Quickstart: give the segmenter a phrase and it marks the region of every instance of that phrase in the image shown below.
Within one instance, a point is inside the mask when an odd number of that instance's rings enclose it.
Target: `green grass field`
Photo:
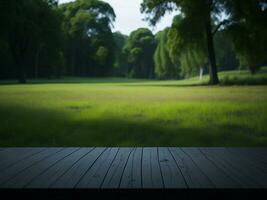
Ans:
[[[115,78],[103,79],[67,78],[60,80],[52,80],[43,84],[34,82],[26,85],[6,84],[0,85],[0,146],[267,146],[267,86],[262,85],[254,86],[192,86],[206,82],[206,76],[202,82],[196,78],[180,81],[155,81],[119,79]],[[221,79],[235,77],[245,80],[250,75],[233,72],[229,75],[226,71],[220,75]],[[267,78],[261,74],[260,77]],[[253,77],[252,79],[259,80]]]

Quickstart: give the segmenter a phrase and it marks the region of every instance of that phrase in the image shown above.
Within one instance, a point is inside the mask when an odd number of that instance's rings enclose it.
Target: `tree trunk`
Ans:
[[[23,59],[23,54],[22,56],[19,52],[18,54],[14,54],[14,58],[15,64],[17,68],[17,75],[18,83],[25,84],[26,82],[26,72],[25,65],[27,64],[23,63],[26,61]]]
[[[18,79],[18,82],[22,84],[25,84],[26,82],[26,74],[24,66],[24,63],[20,62],[18,68],[19,66],[18,74],[19,72],[18,77],[19,75]]]
[[[38,46],[35,59],[35,79],[38,79],[39,73],[39,65],[40,55],[44,45],[42,43]]]
[[[199,71],[199,79],[202,80],[203,78],[203,73],[204,69],[201,67]]]
[[[39,64],[40,50],[41,52],[40,48],[42,47],[38,47],[36,54],[35,63],[35,79],[39,78],[38,77],[38,73]]]
[[[211,26],[211,22],[210,17],[206,25],[206,31],[207,43],[209,58],[209,71],[210,79],[209,84],[214,85],[218,84],[219,82],[217,71],[216,58],[214,44],[212,30]]]
[[[26,70],[27,64],[26,62],[27,60],[26,55],[27,57],[27,52],[29,48],[29,39],[26,37],[24,37],[24,39],[17,40],[18,36],[13,34],[17,34],[14,32],[12,32],[9,36],[9,42],[10,46],[13,56],[15,64],[17,68],[17,73],[18,83],[26,84],[26,78],[27,73]]]

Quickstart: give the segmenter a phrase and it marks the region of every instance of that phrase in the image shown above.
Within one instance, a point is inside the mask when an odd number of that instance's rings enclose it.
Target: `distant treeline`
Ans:
[[[28,78],[59,78],[63,76],[74,76],[97,77],[118,76],[136,78],[159,79],[178,79],[193,76],[204,73],[208,73],[215,57],[215,67],[219,70],[229,70],[241,68],[248,68],[254,74],[267,60],[267,14],[265,2],[260,0],[249,0],[240,2],[231,0],[222,0],[176,1],[165,1],[143,0],[142,11],[149,15],[147,19],[153,24],[167,11],[171,11],[176,7],[180,8],[180,14],[175,17],[171,26],[155,34],[146,28],[140,28],[134,31],[128,36],[118,32],[112,33],[112,27],[116,17],[114,10],[108,3],[98,0],[78,0],[66,4],[58,5],[57,0],[1,0],[0,5],[0,24],[1,28],[0,37],[0,79],[15,79],[24,84]],[[202,14],[198,9],[203,5],[207,7],[205,2],[214,2],[213,7],[209,11],[209,18],[202,19]],[[210,36],[211,40],[202,31],[201,21],[210,20],[210,27],[214,29]],[[218,19],[222,12],[225,19]],[[211,54],[214,47],[215,55]]]

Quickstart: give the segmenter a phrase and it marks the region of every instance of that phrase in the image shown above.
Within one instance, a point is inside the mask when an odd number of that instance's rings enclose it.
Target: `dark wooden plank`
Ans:
[[[64,149],[62,148],[48,148],[50,149],[45,149],[45,150],[38,153],[23,160],[0,172],[0,187],[3,187],[3,184],[20,173],[27,169],[33,165],[50,156]]]
[[[120,186],[120,188],[125,189],[134,189],[141,188],[142,186],[142,173],[141,175],[142,167],[142,148],[135,148],[134,152],[132,153],[131,154],[128,161],[123,174]]]
[[[22,188],[24,187],[31,182],[34,178],[42,173],[55,164],[59,161],[63,159],[79,149],[80,148],[64,148],[63,150],[56,153],[48,157],[33,165],[29,168],[20,173],[10,180],[4,184],[4,187],[9,188]]]
[[[215,186],[215,187],[222,188],[240,188],[240,184],[235,181],[232,177],[230,177],[226,174],[220,169],[212,162],[203,155],[198,149],[194,148],[182,148],[182,149],[186,154],[190,156],[195,163],[206,176],[208,176]]]
[[[77,162],[65,173],[52,184],[51,183],[50,188],[75,188],[83,178],[83,175],[84,177],[86,173],[92,166],[100,156],[106,149],[107,148],[94,148],[93,150]]]
[[[241,159],[253,168],[257,169],[263,172],[263,173],[267,173],[267,157],[266,148],[260,148],[262,149],[254,148],[227,148],[227,151],[232,154]]]
[[[220,188],[267,188],[267,148],[3,148],[0,154],[0,188],[93,188],[120,188],[124,189],[137,188],[155,188],[159,189],[166,188],[211,188],[215,187]]]
[[[261,165],[266,169],[267,161],[267,148],[259,147],[255,148],[227,148],[229,151],[234,150],[235,152],[232,152],[235,154],[236,152],[237,151],[241,154],[242,158],[244,156],[249,159],[251,160],[252,158],[253,162],[255,162]]]
[[[6,148],[4,151],[0,152],[0,171],[13,165],[27,158],[40,152],[45,150],[45,148]]]
[[[224,171],[236,181],[239,182],[242,188],[256,188],[259,186],[259,182],[258,184],[253,177],[248,174],[244,174],[241,170],[240,172],[240,163],[232,162],[234,161],[229,161],[229,156],[225,154],[225,152],[224,148],[200,148],[201,151],[211,160],[216,163],[217,163],[218,168],[222,169]]]
[[[253,160],[249,159],[246,158],[240,155],[235,155],[233,151],[229,151],[228,148],[220,148],[222,149],[217,149],[215,153],[223,159],[224,159],[235,168],[238,170],[239,174],[243,174],[243,175],[251,180],[254,180],[249,184],[245,185],[245,187],[248,187],[253,183],[257,184],[257,187],[267,187],[267,173],[261,171],[255,167]],[[235,150],[238,151],[238,149]]]
[[[180,170],[177,166],[168,148],[158,148],[159,161],[161,169],[164,185],[165,188],[187,188],[187,186],[184,178]]]
[[[95,188],[100,188],[108,171],[118,152],[119,148],[108,148],[96,161],[83,177],[77,185],[76,187],[79,188],[92,188],[97,189]]]
[[[26,152],[32,149],[35,149],[33,148],[29,148],[25,147],[27,148],[13,147],[9,147],[7,148],[1,148],[0,151],[0,163],[3,159],[10,158],[8,157],[13,155],[11,154],[15,155],[14,153],[20,154],[21,155]]]
[[[77,162],[91,151],[94,148],[82,148],[77,151],[71,154],[58,162],[43,173],[33,179],[30,183],[25,186],[28,188],[47,188],[53,183],[60,177],[70,168]]]
[[[175,148],[173,147],[169,149],[177,165],[180,169],[186,182],[188,187],[191,188],[213,188],[215,187],[213,183],[210,180],[198,167],[188,155],[183,152],[180,148]]]
[[[267,169],[267,148],[241,148],[241,151],[243,155],[248,155],[255,159],[259,162],[260,165],[264,166],[264,169]]]
[[[161,171],[160,169],[157,148],[145,148],[143,149],[142,166],[142,187],[145,188],[164,188]]]
[[[134,148],[120,148],[108,171],[106,175],[103,183],[101,186],[101,188],[110,188],[114,189],[115,188],[119,188],[122,176],[126,165],[130,155],[133,152]]]

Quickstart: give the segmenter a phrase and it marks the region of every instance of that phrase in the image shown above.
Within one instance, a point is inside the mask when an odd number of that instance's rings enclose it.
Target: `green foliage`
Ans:
[[[228,31],[233,40],[234,45],[238,58],[240,62],[241,66],[245,66],[249,68],[252,74],[256,73],[256,72],[263,64],[267,59],[267,46],[264,44],[267,44],[267,34],[266,36],[267,28],[267,12],[266,8],[263,8],[261,3],[265,1],[261,1],[247,0],[245,4],[244,2],[239,0],[235,1],[229,1],[228,4],[232,6],[229,6],[228,13],[234,13],[230,17],[239,23],[233,23],[229,26]]]
[[[114,42],[111,28],[116,16],[112,7],[107,3],[97,0],[77,0],[77,1],[61,5],[60,8],[64,15],[64,21],[63,25],[66,36],[66,40],[65,57],[67,58],[66,62],[68,74],[83,76],[105,76],[110,74],[112,70],[112,65],[114,58]]]
[[[132,32],[128,38],[123,49],[124,54],[126,54],[129,65],[130,65],[129,74],[131,77],[140,78],[153,78],[154,76],[154,68],[153,57],[154,51],[156,47],[155,37],[151,31],[145,28],[141,28],[134,31]]]
[[[141,11],[147,14],[147,20],[149,20],[152,25],[156,24],[166,12],[171,11],[178,9],[181,13],[174,21],[174,26],[172,26],[176,33],[170,34],[171,40],[174,41],[173,45],[169,45],[171,54],[174,55],[174,53],[177,49],[177,46],[180,46],[179,51],[180,54],[184,53],[188,55],[180,56],[185,60],[191,53],[189,52],[194,51],[194,54],[203,55],[207,56],[209,58],[210,84],[216,84],[219,82],[217,74],[216,58],[215,55],[213,40],[212,22],[220,22],[219,17],[223,12],[221,8],[223,4],[221,1],[203,0],[171,0],[167,1],[161,0],[143,0],[141,7]],[[202,63],[207,60],[205,57],[200,59],[204,61]]]
[[[96,54],[96,58],[98,62],[102,65],[105,64],[109,54],[109,50],[106,48],[102,46],[100,46],[97,51]]]
[[[226,71],[231,70],[238,69],[239,63],[237,56],[235,52],[233,43],[226,31],[220,31],[216,34],[215,39],[215,47],[217,58],[218,69],[221,71]]]
[[[183,18],[180,14],[174,18],[172,26],[168,34],[168,38],[167,43],[169,49],[170,55],[172,62],[179,62],[180,64],[181,72],[180,76],[185,77],[195,76],[200,68],[206,68],[208,62],[207,57],[208,59],[206,47],[204,44],[205,42],[203,39],[199,38],[197,39],[193,42],[189,42],[190,38],[190,37],[194,37],[193,34],[189,37],[184,33],[182,32],[187,28],[184,28],[184,22]]]
[[[112,34],[115,42],[115,60],[113,65],[114,71],[114,75],[117,76],[122,76],[127,77],[128,73],[128,71],[129,65],[127,61],[127,57],[123,52],[123,48],[126,42],[127,38],[127,36],[120,33],[120,32],[116,32]]]
[[[63,75],[76,76],[125,76],[145,78],[171,79],[175,78],[195,76],[200,69],[205,69],[209,67],[210,83],[214,84],[218,83],[217,76],[217,65],[220,70],[236,69],[239,61],[241,68],[249,68],[253,74],[263,65],[267,63],[267,34],[267,8],[265,0],[183,0],[143,0],[141,11],[146,14],[145,18],[154,26],[166,13],[175,11],[178,15],[174,18],[172,26],[154,36],[148,29],[142,28],[133,31],[129,37],[118,33],[111,32],[116,16],[113,9],[108,3],[98,0],[77,0],[73,2],[58,5],[58,0],[29,0],[25,1],[3,0],[0,5],[0,27],[2,27],[0,34],[0,79],[18,78],[20,82],[25,82],[29,78],[48,78],[59,77]]]
[[[42,70],[47,71],[56,64],[58,59],[59,59],[62,45],[61,15],[54,6],[56,5],[56,1],[51,1],[37,0],[19,1],[12,0],[1,2],[0,12],[1,12],[0,24],[5,26],[0,37],[0,46],[5,47],[5,52],[0,53],[9,59],[4,59],[3,63],[4,69],[2,69],[6,75],[8,77],[16,75],[20,82],[25,82],[28,75],[29,76],[34,76],[33,71]],[[43,66],[38,65],[42,61],[44,61]],[[42,52],[39,51],[42,45]]]
[[[168,49],[167,43],[168,39],[169,28],[166,28],[166,29],[162,31],[157,33],[156,36],[157,43],[157,47],[154,54],[155,72],[157,78],[160,79],[172,79],[179,78],[179,63],[176,63],[172,62]]]
[[[207,64],[205,57],[203,58],[203,56],[195,51],[193,50],[188,50],[180,54],[181,72],[181,76],[186,78],[194,76],[196,76],[199,70],[204,70]],[[202,57],[203,59],[201,59]]]
[[[147,18],[153,26],[163,17],[166,12],[170,11],[179,10],[181,14],[175,27],[177,34],[171,34],[172,37],[173,47],[178,43],[182,46],[189,46],[190,50],[202,53],[206,51],[209,58],[210,68],[210,83],[217,83],[217,75],[215,51],[214,49],[213,38],[218,31],[225,30],[231,35],[237,56],[241,64],[249,67],[252,73],[255,73],[258,68],[267,60],[266,53],[267,34],[267,17],[266,0],[249,0],[245,1],[241,0],[170,0],[143,0],[141,11],[147,14]],[[228,49],[226,54],[218,49],[217,52],[219,55],[218,60],[219,65],[223,64],[226,65],[231,64],[236,67],[235,55],[231,49],[230,41],[229,43],[226,39],[226,43],[221,45],[217,43],[217,45]],[[177,49],[170,46],[170,51],[174,56],[174,50]],[[229,57],[229,62],[224,62],[225,55]],[[202,51],[204,46],[206,46],[206,50]],[[222,38],[217,39],[222,42]],[[181,48],[178,49],[181,53]],[[187,56],[182,56],[186,58]],[[229,66],[224,67],[228,68]]]

